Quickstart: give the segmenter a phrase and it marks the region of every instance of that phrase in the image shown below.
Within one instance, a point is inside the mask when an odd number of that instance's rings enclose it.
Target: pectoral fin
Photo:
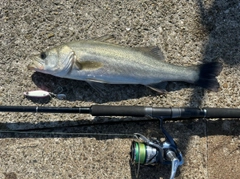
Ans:
[[[77,61],[75,62],[77,66],[80,70],[96,70],[102,67],[104,65],[100,62],[92,61]]]
[[[105,96],[104,89],[105,91],[105,87],[103,83],[101,83],[93,81],[87,81],[88,84],[95,90],[100,94],[104,94]]]
[[[160,93],[165,93],[166,91],[166,87],[168,83],[169,82],[159,82],[161,83],[151,84],[145,85],[151,89]]]

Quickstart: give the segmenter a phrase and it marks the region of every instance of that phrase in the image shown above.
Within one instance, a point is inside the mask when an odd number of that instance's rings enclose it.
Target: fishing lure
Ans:
[[[56,97],[58,99],[62,100],[66,98],[66,95],[64,94],[55,94],[47,91],[41,90],[36,90],[34,91],[24,92],[24,95],[28,97],[40,98],[49,97]]]

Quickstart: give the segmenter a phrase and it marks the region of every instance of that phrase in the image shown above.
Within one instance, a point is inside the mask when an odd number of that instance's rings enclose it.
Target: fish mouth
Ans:
[[[27,66],[28,70],[32,70],[39,71],[44,70],[44,65],[39,61],[35,61],[37,60],[34,61]]]

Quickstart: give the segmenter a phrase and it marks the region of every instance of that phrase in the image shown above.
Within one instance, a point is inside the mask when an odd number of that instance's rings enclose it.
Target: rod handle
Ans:
[[[206,115],[207,118],[240,118],[240,109],[234,108],[205,108],[207,112]]]
[[[146,115],[145,108],[144,106],[117,106],[99,105],[94,105],[92,106],[91,107],[91,115],[96,116],[127,116],[144,117]]]

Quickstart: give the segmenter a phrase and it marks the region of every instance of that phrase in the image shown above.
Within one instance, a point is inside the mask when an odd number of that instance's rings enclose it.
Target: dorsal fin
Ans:
[[[141,52],[145,54],[153,57],[160,60],[164,60],[165,58],[163,53],[159,47],[157,46],[152,46],[148,47],[134,47],[134,49]]]
[[[91,40],[103,42],[107,42],[110,43],[114,41],[115,39],[114,35],[105,35],[103,36],[94,38]]]

